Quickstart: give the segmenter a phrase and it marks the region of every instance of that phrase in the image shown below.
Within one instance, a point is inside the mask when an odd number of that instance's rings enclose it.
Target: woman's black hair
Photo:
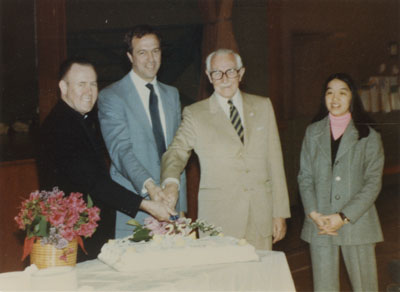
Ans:
[[[370,131],[369,127],[375,128],[375,121],[367,113],[364,109],[356,86],[352,79],[348,74],[344,73],[334,73],[328,77],[324,84],[323,91],[321,97],[321,102],[319,110],[312,120],[312,123],[319,121],[326,117],[329,113],[329,112],[326,106],[325,98],[325,94],[327,89],[328,83],[334,79],[340,80],[346,83],[350,90],[352,95],[352,98],[350,104],[350,110],[354,124],[357,130],[359,135],[358,140],[368,136]]]

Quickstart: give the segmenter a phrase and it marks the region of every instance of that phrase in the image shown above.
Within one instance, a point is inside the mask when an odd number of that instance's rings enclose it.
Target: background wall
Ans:
[[[0,54],[0,122],[5,122],[9,124],[17,120],[30,121],[36,116],[36,108],[38,103],[37,78],[37,67],[35,40],[34,9],[34,0],[0,0],[0,41],[1,45]]]
[[[202,26],[201,17],[198,10],[197,0],[184,1],[180,0],[165,1],[159,0],[152,0],[148,1],[140,0],[129,1],[125,0],[117,0],[112,2],[104,0],[67,1],[67,37],[69,54],[81,53],[93,57],[98,65],[100,86],[103,87],[119,79],[129,71],[131,66],[124,50],[123,41],[124,35],[129,28],[139,24],[150,24],[159,29],[163,38],[163,59],[161,68],[158,76],[159,80],[178,87],[182,96],[183,104],[191,103],[195,100],[198,88],[200,69],[200,55]]]
[[[234,33],[247,70],[241,88],[251,93],[269,96],[273,86],[279,88],[272,96],[277,113],[285,156],[286,169],[293,202],[296,202],[298,161],[301,142],[305,128],[318,105],[322,82],[330,72],[342,71],[350,73],[359,84],[365,83],[369,76],[377,74],[379,65],[384,63],[390,66],[399,62],[399,57],[391,58],[388,53],[388,43],[395,42],[400,45],[400,0],[283,0],[277,1],[255,0],[236,0],[234,5],[232,18]],[[101,88],[120,78],[131,68],[123,50],[122,39],[127,28],[140,23],[150,23],[160,29],[163,35],[163,64],[158,78],[179,88],[184,106],[196,100],[199,84],[201,55],[200,51],[203,21],[199,12],[197,0],[67,0],[66,5],[67,47],[69,54],[82,53],[94,59],[98,66]],[[0,121],[10,123],[18,119],[31,121],[37,118],[37,69],[34,16],[35,12],[34,0],[1,0],[1,68],[0,72],[1,90],[1,104]],[[375,114],[383,129],[388,165],[400,164],[398,152],[399,140],[399,119],[393,114]],[[0,135],[1,147],[0,159],[29,158],[31,138],[16,137],[12,142]],[[272,71],[268,71],[272,60],[279,65]],[[268,74],[273,74],[277,84],[268,84],[268,80],[272,80]],[[19,154],[13,155],[17,149],[22,149]],[[28,145],[25,152],[21,143]],[[272,31],[274,39],[269,38]]]
[[[385,63],[389,69],[395,64],[400,65],[399,56],[391,57],[387,48],[392,41],[400,45],[400,1],[394,0],[371,0],[355,1],[337,0],[333,1],[327,0],[299,0],[290,1],[284,0],[279,2],[279,23],[273,23],[279,30],[280,39],[278,40],[281,51],[280,59],[282,68],[278,72],[280,85],[279,98],[282,102],[280,115],[281,136],[288,182],[292,205],[298,201],[297,175],[299,168],[299,157],[302,141],[306,127],[318,109],[324,81],[332,72],[346,72],[350,74],[358,85],[365,84],[371,76],[377,75],[380,64]],[[371,114],[379,124],[385,148],[386,167],[400,164],[400,115],[396,112]],[[396,182],[399,178],[387,176],[385,181]],[[388,69],[381,74],[392,74]]]
[[[283,97],[285,101],[285,117],[290,118],[314,113],[318,104],[318,100],[310,96],[320,96],[321,86],[328,75],[334,72],[346,72],[353,76],[357,84],[365,83],[369,77],[378,73],[379,65],[383,63],[391,64],[400,62],[398,56],[394,59],[389,57],[388,46],[391,41],[400,42],[400,2],[396,0],[372,0],[354,1],[340,0],[330,1],[304,0],[298,1],[282,1],[281,28],[281,38],[283,74]]]
[[[132,1],[122,0],[113,1],[112,5],[107,0],[68,0],[67,5],[67,14],[68,44],[70,53],[88,50],[90,54],[95,54],[99,62],[100,78],[100,86],[104,86],[122,77],[130,68],[130,64],[123,50],[122,43],[123,35],[129,27],[143,23],[149,23],[157,27],[161,31],[163,38],[163,64],[159,75],[159,79],[175,86],[180,90],[183,104],[189,104],[195,101],[198,90],[200,74],[201,57],[200,53],[203,21],[200,14],[197,0],[172,0],[168,1],[158,0],[136,0]],[[233,22],[235,35],[247,70],[243,85],[254,93],[267,95],[267,16],[266,1],[252,0],[243,1],[236,1],[233,10]],[[93,48],[93,44],[97,44],[97,48]],[[96,11],[92,8],[96,4]]]

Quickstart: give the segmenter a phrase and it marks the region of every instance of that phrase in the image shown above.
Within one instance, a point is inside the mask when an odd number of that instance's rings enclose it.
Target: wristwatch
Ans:
[[[340,212],[337,214],[339,214],[345,225],[346,224],[350,222],[350,219],[347,217],[346,217],[344,213]]]

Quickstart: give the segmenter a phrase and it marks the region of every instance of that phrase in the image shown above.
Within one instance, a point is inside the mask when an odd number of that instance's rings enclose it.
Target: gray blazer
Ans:
[[[110,172],[112,179],[128,189],[141,194],[145,180],[151,177],[158,185],[160,181],[160,161],[151,125],[144,108],[143,104],[131,78],[129,73],[120,80],[112,84],[100,92],[98,104],[99,112],[99,119],[103,136],[112,161]],[[178,91],[173,87],[158,82],[159,90],[166,121],[166,144],[170,144],[181,121],[181,109]],[[124,214],[117,213],[116,234],[124,235],[117,230],[124,230],[126,235],[132,234],[130,226],[125,223],[131,218]],[[177,211],[186,211],[186,180],[183,172],[181,180],[180,195],[177,205]],[[140,222],[149,214],[139,211],[135,218]]]
[[[358,141],[358,133],[352,121],[351,121],[342,137],[333,167],[331,160],[331,143],[329,117],[322,120],[312,124],[307,128],[301,151],[300,171],[298,177],[298,181],[302,200],[306,216],[301,235],[302,239],[310,243],[321,245],[351,245],[371,243],[382,241],[383,237],[376,209],[374,203],[380,191],[384,161],[384,154],[380,135],[370,127],[370,135]],[[343,226],[338,232],[338,236],[318,235],[318,229],[314,223],[308,216],[313,210],[325,215],[342,212],[350,219],[350,223]]]

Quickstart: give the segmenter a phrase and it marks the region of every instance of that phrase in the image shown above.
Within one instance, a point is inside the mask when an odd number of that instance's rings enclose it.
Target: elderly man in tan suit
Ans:
[[[271,250],[272,244],[284,238],[286,231],[285,218],[291,217],[279,135],[272,106],[268,98],[247,94],[239,90],[239,84],[245,72],[240,56],[231,50],[219,49],[208,56],[206,62],[207,68],[206,73],[215,90],[211,97],[186,107],[183,112],[183,120],[171,144],[162,159],[162,167],[161,180],[164,186],[164,193],[171,198],[177,198],[180,175],[185,167],[192,150],[196,152],[199,158],[201,170],[201,176],[198,200],[198,217],[223,228],[223,234],[246,239],[257,248]]]

